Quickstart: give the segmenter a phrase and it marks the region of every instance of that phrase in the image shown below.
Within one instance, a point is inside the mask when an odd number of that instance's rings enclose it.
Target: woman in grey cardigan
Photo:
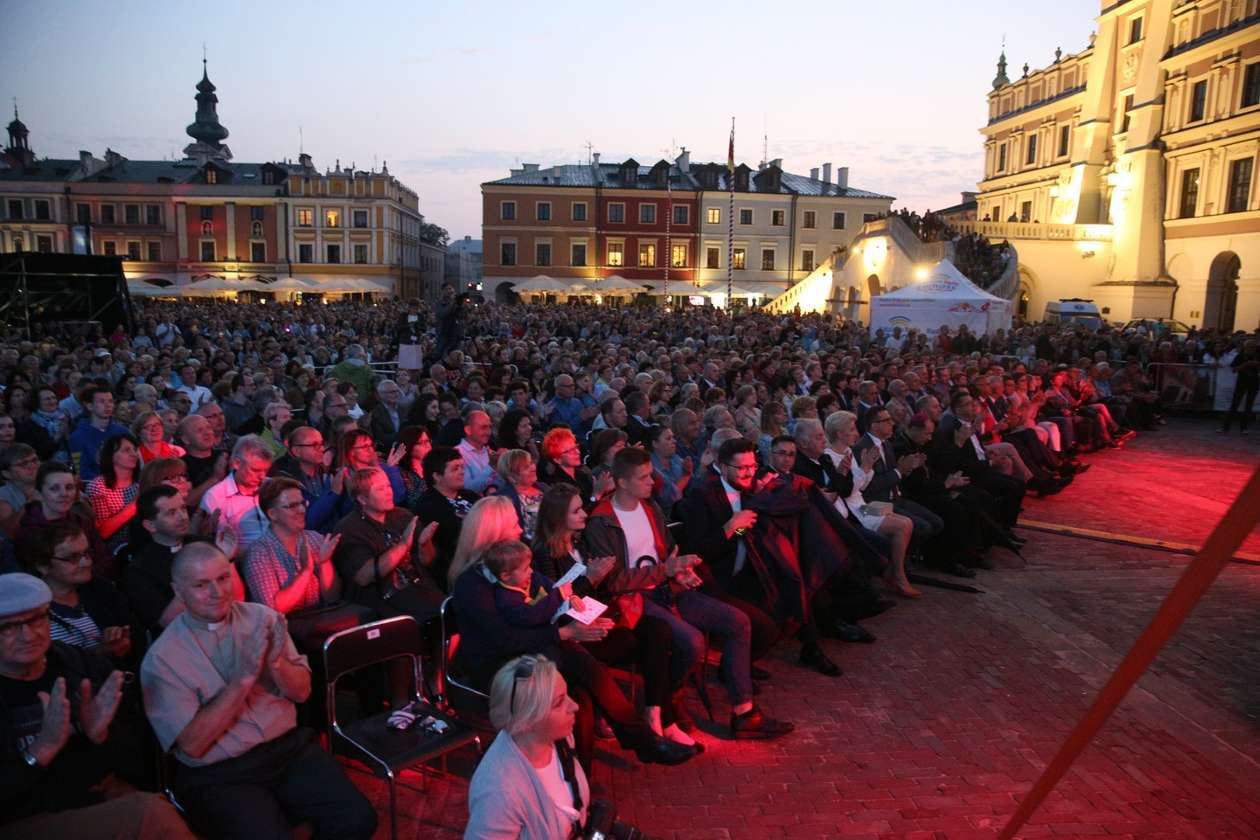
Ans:
[[[590,789],[581,765],[574,759],[572,735],[577,704],[568,696],[566,683],[553,662],[542,656],[522,656],[508,662],[496,673],[490,688],[490,718],[499,733],[474,773],[469,794],[470,819],[464,835],[465,840],[485,840],[489,838],[519,838],[523,840],[567,840],[586,820]]]

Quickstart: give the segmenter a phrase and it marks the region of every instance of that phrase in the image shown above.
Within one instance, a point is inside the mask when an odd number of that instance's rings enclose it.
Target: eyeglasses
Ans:
[[[278,504],[274,506],[280,509],[285,510],[304,509],[308,507],[308,502],[304,499],[288,504]]]
[[[71,565],[90,565],[92,561],[92,556],[90,551],[84,551],[68,557],[53,555],[51,559],[56,560]]]
[[[325,448],[325,444],[321,441],[315,441],[317,442],[301,443],[295,443],[290,446],[293,448],[297,448],[304,447],[321,449]]]
[[[509,714],[514,713],[514,708],[518,682],[522,679],[527,679],[532,677],[537,660],[534,656],[527,656],[522,658],[516,667],[513,673],[512,694],[511,692],[509,707]]]
[[[793,450],[771,450],[771,454],[776,456],[785,457],[789,456],[793,456],[797,453]]]
[[[0,636],[13,637],[17,635],[23,628],[31,627],[48,621],[50,611],[46,609],[38,613],[22,620],[0,623]]]
[[[739,473],[754,472],[758,469],[758,464],[744,465],[738,465],[727,462],[723,462],[725,466],[734,470]]]
[[[32,456],[17,461],[13,463],[13,466],[26,468],[33,467],[38,467],[40,463],[38,456]]]

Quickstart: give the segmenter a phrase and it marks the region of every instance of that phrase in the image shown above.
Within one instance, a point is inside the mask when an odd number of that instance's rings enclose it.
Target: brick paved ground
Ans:
[[[771,745],[720,741],[720,727],[705,725],[709,752],[680,768],[642,767],[615,750],[595,767],[594,782],[646,831],[667,838],[896,838],[942,840],[993,837],[1151,616],[1187,561],[1182,556],[1055,535],[1030,533],[1026,567],[980,573],[984,596],[936,590],[867,624],[881,639],[875,646],[829,645],[846,676],[832,680],[794,666],[792,645],[777,648],[767,666],[776,674],[760,698],[767,708],[798,723],[796,735]],[[1229,567],[1149,673],[1024,831],[1024,837],[1260,838],[1260,567],[1235,563]],[[1028,504],[1028,517],[1187,541],[1211,528],[1202,517],[1223,506],[1256,460],[1255,441],[1221,440],[1207,425],[1181,422],[1163,433],[1134,441],[1132,453],[1099,455],[1095,468],[1065,495]],[[468,757],[455,757],[450,777],[406,775],[402,837],[457,839],[466,816]],[[385,789],[352,766],[352,776],[384,806]],[[1151,464],[1181,464],[1188,455],[1196,466],[1157,473]],[[1178,509],[1191,509],[1194,515],[1167,529]]]

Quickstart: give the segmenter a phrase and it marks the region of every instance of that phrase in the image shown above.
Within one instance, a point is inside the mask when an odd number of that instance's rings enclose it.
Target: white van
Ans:
[[[1095,331],[1101,327],[1103,322],[1099,308],[1092,300],[1082,299],[1063,299],[1047,302],[1044,317],[1044,321],[1048,323],[1059,323],[1078,324]]]

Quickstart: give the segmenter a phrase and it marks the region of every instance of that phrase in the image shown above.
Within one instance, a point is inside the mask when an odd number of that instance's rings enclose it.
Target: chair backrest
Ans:
[[[407,656],[418,662],[422,652],[420,626],[412,616],[403,615],[364,624],[331,635],[324,641],[323,654],[327,681],[334,684],[341,676],[368,666],[403,656]]]
[[[458,646],[459,638],[454,600],[453,596],[447,596],[442,602],[440,609],[441,629],[441,663],[443,674],[448,674]]]

